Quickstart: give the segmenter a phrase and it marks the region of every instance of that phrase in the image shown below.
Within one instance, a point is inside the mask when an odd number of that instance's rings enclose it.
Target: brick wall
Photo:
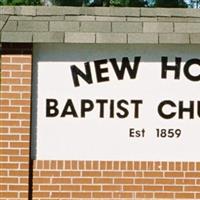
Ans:
[[[32,49],[31,45],[18,45],[6,44],[2,46],[1,65],[1,81],[0,112],[0,163],[0,170],[1,176],[0,181],[1,187],[0,198],[5,199],[27,199],[28,195],[29,158],[30,116],[30,111],[31,81],[32,55]]]
[[[1,59],[1,88],[0,111],[0,173],[1,177],[0,182],[0,200],[19,199],[50,200],[67,199],[80,199],[84,198],[93,199],[99,199],[103,198],[112,199],[131,199],[148,198],[155,199],[159,198],[178,199],[200,199],[200,162],[196,163],[192,162],[159,162],[97,161],[33,161],[33,170],[32,163],[29,156],[30,146],[30,118],[31,92],[32,46],[24,44],[4,44]]]
[[[118,199],[126,198],[130,199],[149,198],[154,199],[158,198],[179,199],[200,199],[200,163],[184,162],[136,162],[98,161],[34,161],[34,177],[33,181],[34,189],[33,197],[38,200],[42,198],[53,199],[59,198],[60,199],[88,198],[93,199],[99,198]]]

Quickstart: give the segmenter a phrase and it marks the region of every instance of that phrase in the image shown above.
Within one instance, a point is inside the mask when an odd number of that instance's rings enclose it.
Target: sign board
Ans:
[[[34,59],[35,63],[34,70],[34,87],[36,92],[34,96],[34,107],[37,111],[36,118],[36,144],[37,159],[88,160],[131,160],[200,161],[200,132],[200,58],[199,54],[200,46],[184,45],[180,46],[170,45],[163,46],[149,45],[63,45],[38,45],[34,47]]]

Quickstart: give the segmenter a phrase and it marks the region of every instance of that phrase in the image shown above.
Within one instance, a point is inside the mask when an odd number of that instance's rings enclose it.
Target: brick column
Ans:
[[[28,44],[10,44],[6,43],[2,45],[1,54],[1,75],[0,98],[0,169],[0,182],[1,186],[0,199],[28,199],[29,189],[29,165],[30,133],[30,127],[31,117],[30,113],[31,103],[31,87],[32,53],[32,45]]]

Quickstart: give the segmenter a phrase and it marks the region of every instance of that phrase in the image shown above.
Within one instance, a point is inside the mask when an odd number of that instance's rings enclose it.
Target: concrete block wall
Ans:
[[[22,6],[18,7],[2,6],[0,9],[0,42],[20,42],[39,43],[43,42],[48,43],[52,42],[57,43],[72,43],[73,40],[76,43],[108,43],[131,44],[135,43],[140,44],[167,44],[200,44],[200,13],[199,9],[189,9],[143,8],[127,8],[105,7],[51,7],[31,6],[26,7]]]

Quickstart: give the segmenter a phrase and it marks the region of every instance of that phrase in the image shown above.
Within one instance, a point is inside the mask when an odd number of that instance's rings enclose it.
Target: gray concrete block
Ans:
[[[65,33],[65,43],[95,43],[95,33]]]
[[[112,32],[122,32],[126,33],[135,32],[142,32],[142,23],[140,22],[112,22]]]
[[[161,12],[160,9],[162,8],[141,8],[141,17],[156,17],[159,15],[157,14]],[[170,16],[169,12],[168,11],[164,9],[161,16]]]
[[[32,22],[26,21],[19,21],[18,24],[17,31],[26,31],[24,32],[33,31],[40,32],[44,31],[48,31],[48,22],[42,21],[30,21]]]
[[[7,22],[3,28],[3,31],[9,32],[14,31],[18,30],[17,29],[17,21],[7,21]]]
[[[5,23],[5,21],[0,21],[0,31],[1,31]]]
[[[0,13],[0,21],[6,21],[9,17],[9,15],[1,15]]]
[[[120,21],[126,21],[126,17],[113,17],[105,16],[107,17],[103,16],[96,16],[96,21],[105,21],[109,22]]]
[[[64,32],[36,32],[38,33],[33,33],[33,42],[36,43],[63,43],[64,41]]]
[[[26,43],[31,43],[32,41],[32,32],[2,32],[1,35],[1,42],[5,42],[16,43],[20,42],[24,43],[28,42]]]
[[[32,16],[10,16],[9,21],[27,21],[25,20],[29,21],[34,19],[33,18]]]
[[[127,17],[127,21],[130,22],[149,22],[147,21],[152,22],[156,22],[157,21],[157,17]]]
[[[187,9],[186,10],[186,17],[195,17],[193,18],[198,17],[200,18],[200,10],[198,9],[193,9],[189,8]]]
[[[128,36],[128,43],[131,44],[158,44],[158,34],[154,33],[129,33]]]
[[[186,13],[186,9],[176,8],[141,8],[141,16],[147,16],[145,17],[150,16],[150,17],[155,16],[153,17],[157,16],[167,17],[176,16],[184,16],[185,18]]]
[[[14,15],[15,13],[14,6],[0,6],[0,14],[3,15]]]
[[[72,7],[68,6],[64,7],[50,6],[52,7],[37,6],[36,11],[37,15],[40,16],[40,15],[45,16],[53,16],[53,15],[57,16],[61,15],[59,16],[66,15],[79,15],[80,13],[80,7]]]
[[[79,30],[79,22],[75,22],[59,21],[51,21],[50,24],[50,31],[57,31],[72,32],[78,32]]]
[[[110,16],[110,7],[97,7],[93,8],[95,9],[95,15],[98,16]]]
[[[193,33],[195,34],[190,34],[190,38],[191,44],[200,44],[200,33]]]
[[[170,16],[173,17],[186,17],[187,15],[187,9],[183,8],[170,8],[172,9],[168,9],[170,13]]]
[[[31,16],[35,16],[36,14],[36,7],[34,6],[15,6],[15,15]]]
[[[95,16],[65,16],[65,20],[68,21],[95,21]]]
[[[165,32],[169,32],[167,33],[173,32],[173,23],[169,22],[144,22],[143,25],[143,32],[159,33],[160,31],[160,33]]]
[[[160,22],[186,22],[186,19],[188,18],[178,17],[157,17],[157,21]]]
[[[189,38],[189,34],[183,33],[185,34],[177,33],[160,33],[159,36],[159,43],[162,44],[189,44],[190,42]]]
[[[64,14],[63,16],[37,16],[33,17],[33,20],[36,21],[60,21],[64,20],[65,16],[64,18]]]
[[[136,8],[124,7],[110,7],[110,16],[124,16],[122,17],[127,16],[132,16],[139,17],[140,15],[140,8]]]
[[[90,15],[94,16],[95,14],[95,8],[93,7],[80,7],[79,10],[80,8],[79,13],[79,15]]]
[[[109,22],[81,22],[80,31],[83,32],[111,32],[111,23]]]
[[[174,28],[175,26],[175,32],[180,33],[200,33],[200,23],[175,23]]]
[[[96,36],[96,43],[102,43],[113,44],[111,43],[120,44],[126,44],[127,42],[127,34],[121,33],[97,33]]]
[[[185,17],[159,17],[156,19],[160,22],[174,22],[189,23],[193,23],[200,22],[200,18]]]

